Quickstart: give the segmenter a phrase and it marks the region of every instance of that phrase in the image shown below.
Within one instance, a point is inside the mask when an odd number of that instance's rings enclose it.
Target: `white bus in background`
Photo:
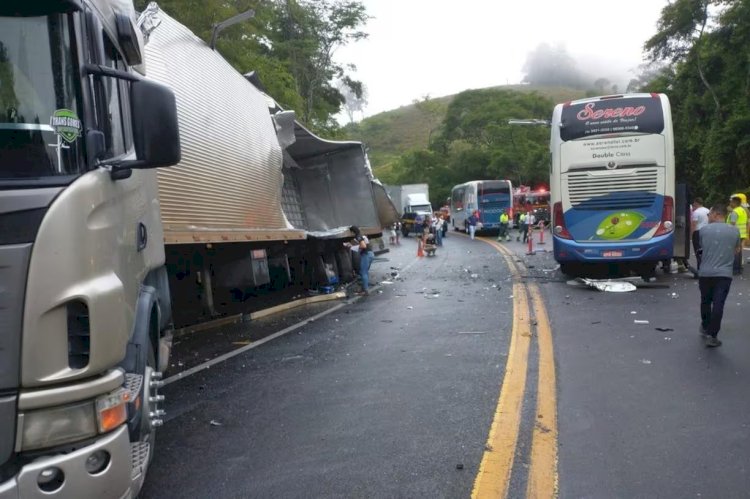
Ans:
[[[502,211],[506,212],[513,221],[513,188],[510,180],[479,180],[457,185],[452,188],[450,201],[451,223],[454,230],[467,230],[467,220],[472,213],[477,212],[481,223],[484,230],[499,230],[499,219]]]
[[[584,99],[557,105],[554,110],[551,125],[551,154],[552,160],[550,182],[554,255],[564,273],[575,274],[585,272],[584,264],[604,264],[619,271],[634,271],[647,277],[652,274],[658,262],[671,259],[673,251],[675,172],[673,133],[669,100],[664,94],[628,94]]]

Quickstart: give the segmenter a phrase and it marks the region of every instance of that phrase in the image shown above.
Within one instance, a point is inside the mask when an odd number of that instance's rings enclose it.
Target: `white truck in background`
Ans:
[[[429,185],[425,183],[417,184],[391,185],[385,185],[386,190],[402,216],[407,213],[428,214],[433,213],[433,209],[429,199]]]
[[[352,277],[352,255],[341,243],[351,237],[348,227],[355,224],[372,237],[381,234],[382,188],[373,178],[361,143],[324,141],[308,131],[189,30],[152,5],[138,17],[130,0],[0,1],[0,456],[0,499],[39,498],[117,498],[137,496],[153,454],[156,429],[163,424],[164,397],[157,392],[168,362],[173,328],[247,309],[257,296],[292,287],[307,288]]]

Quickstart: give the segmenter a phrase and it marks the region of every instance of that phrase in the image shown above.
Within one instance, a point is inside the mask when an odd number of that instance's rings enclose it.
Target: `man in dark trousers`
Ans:
[[[699,272],[699,285],[701,296],[701,322],[700,331],[705,339],[706,347],[718,347],[723,343],[717,338],[721,325],[725,301],[728,295],[732,281],[734,260],[737,253],[742,251],[740,236],[738,229],[726,223],[727,211],[725,205],[714,205],[709,212],[709,224],[700,229],[700,245],[703,251],[701,265]]]

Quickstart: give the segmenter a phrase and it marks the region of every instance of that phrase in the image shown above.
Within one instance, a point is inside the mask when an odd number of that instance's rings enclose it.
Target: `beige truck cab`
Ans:
[[[167,363],[170,316],[169,293],[166,281],[155,168],[176,164],[181,156],[174,94],[169,88],[143,78],[142,41],[131,2],[116,0],[65,0],[38,2],[7,0],[0,3],[0,498],[40,498],[125,497],[137,495],[150,459],[155,428],[161,424],[160,370]]]

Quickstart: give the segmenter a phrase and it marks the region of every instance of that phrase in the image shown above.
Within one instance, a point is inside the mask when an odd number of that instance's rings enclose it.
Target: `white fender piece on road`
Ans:
[[[633,283],[622,280],[614,280],[610,279],[602,280],[582,278],[579,280],[588,286],[597,290],[607,292],[614,292],[618,293],[635,291],[637,288]]]

